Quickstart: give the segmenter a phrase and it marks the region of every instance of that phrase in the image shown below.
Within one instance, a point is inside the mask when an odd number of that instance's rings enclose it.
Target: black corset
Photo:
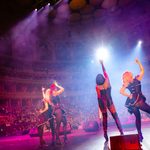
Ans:
[[[135,79],[134,78],[133,82],[128,85],[128,87],[127,87],[132,94],[138,94],[142,93],[141,90],[141,82],[139,80]]]

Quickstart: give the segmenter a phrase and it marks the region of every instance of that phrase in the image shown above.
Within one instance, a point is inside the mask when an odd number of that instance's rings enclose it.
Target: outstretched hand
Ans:
[[[129,96],[129,99],[132,99],[133,97],[133,95],[131,93]]]
[[[40,109],[38,113],[41,114],[43,113],[42,109]]]
[[[138,65],[140,62],[138,59],[139,58],[136,58],[135,61]]]
[[[59,86],[58,85],[57,81],[54,81],[55,86]]]
[[[42,91],[46,90],[44,89],[46,88],[42,87]]]

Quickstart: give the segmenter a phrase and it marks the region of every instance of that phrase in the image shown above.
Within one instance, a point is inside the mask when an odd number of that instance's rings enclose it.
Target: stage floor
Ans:
[[[51,135],[47,134],[44,137],[48,145],[42,148],[39,147],[39,138],[37,137],[30,137],[29,135],[5,137],[0,137],[0,150],[38,150],[42,149],[49,150],[110,150],[110,143],[109,141],[106,145],[104,142],[103,133],[101,128],[98,132],[86,132],[83,130],[74,130],[69,134],[68,135],[68,143],[60,146],[51,146]],[[150,150],[150,124],[146,124],[148,125],[142,125],[144,139],[142,143],[141,142],[143,150]],[[116,128],[117,127],[109,127],[108,129],[108,133],[109,137],[112,136],[116,136],[120,134]],[[127,128],[129,129],[124,129],[124,133],[125,135],[136,134],[136,132],[135,128]],[[61,141],[63,138],[63,136],[61,136]]]

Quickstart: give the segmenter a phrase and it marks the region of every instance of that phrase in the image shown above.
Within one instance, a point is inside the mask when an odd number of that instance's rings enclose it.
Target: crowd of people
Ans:
[[[33,128],[36,124],[37,119],[35,113],[36,115],[34,108],[32,107],[27,107],[22,109],[16,108],[11,110],[11,111],[6,107],[4,106],[0,108],[0,124],[4,129],[4,125],[6,129],[4,133],[1,133],[1,136],[20,135],[28,133],[29,130]],[[91,121],[97,121],[101,126],[101,122],[99,117],[98,116],[98,107],[93,107],[96,105],[94,104],[89,104],[85,103],[83,107],[83,105],[80,105],[80,101],[75,101],[73,100],[70,104],[69,100],[65,100],[67,101],[62,101],[64,108],[66,112],[68,122],[71,124],[72,128],[72,130],[81,129],[83,128],[83,124],[86,122]],[[122,125],[123,127],[127,127],[133,125],[134,116],[129,114],[126,110],[126,108],[119,110],[119,115],[122,116],[121,119]],[[150,121],[150,117],[149,115],[142,112],[141,114],[142,122],[146,122],[145,123]],[[108,126],[114,125],[114,121],[109,112],[108,115]],[[90,112],[89,114],[89,110],[90,108]]]

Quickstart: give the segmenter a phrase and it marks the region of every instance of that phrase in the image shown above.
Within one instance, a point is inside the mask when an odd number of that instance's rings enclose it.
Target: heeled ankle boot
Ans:
[[[43,145],[47,143],[45,142],[44,139],[41,138],[40,141],[40,145]]]
[[[107,132],[104,132],[105,143],[106,142],[108,142],[108,137]]]
[[[56,138],[56,145],[61,145],[61,142],[59,138]]]
[[[51,145],[54,146],[55,144],[55,137],[52,137],[52,140]]]
[[[123,131],[121,130],[123,129],[118,130],[120,131],[120,135],[124,135]]]
[[[143,136],[141,132],[138,133],[139,139],[139,141],[142,142],[143,140]]]
[[[116,114],[115,118],[116,124],[119,130],[121,136],[122,134],[123,136],[123,132],[121,124],[119,119]]]
[[[65,135],[64,139],[64,143],[67,144],[68,140],[68,139]]]

